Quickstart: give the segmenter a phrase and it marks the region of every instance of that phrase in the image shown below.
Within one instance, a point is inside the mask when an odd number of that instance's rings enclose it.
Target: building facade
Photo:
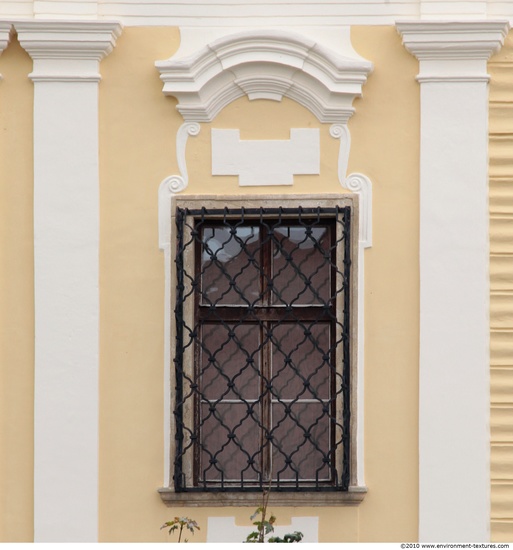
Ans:
[[[513,535],[513,255],[510,236],[513,229],[513,43],[509,25],[513,12],[509,2],[418,0],[362,2],[226,2],[4,1],[0,7],[0,366],[0,541],[163,542],[170,538],[159,527],[174,516],[191,516],[201,525],[194,542],[241,542],[251,530],[251,515],[270,481],[270,505],[282,532],[301,530],[310,542],[435,541],[512,541]]]

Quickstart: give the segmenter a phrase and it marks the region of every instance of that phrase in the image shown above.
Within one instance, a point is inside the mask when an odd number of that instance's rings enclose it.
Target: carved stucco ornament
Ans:
[[[323,123],[332,123],[329,134],[340,141],[338,169],[339,184],[361,195],[362,220],[370,221],[371,184],[369,179],[360,174],[346,175],[350,146],[350,136],[347,123],[354,112],[353,99],[361,95],[362,88],[373,65],[362,58],[342,56],[312,39],[296,33],[273,30],[259,30],[232,34],[214,41],[186,57],[155,62],[163,82],[163,93],[178,98],[177,109],[185,120],[177,132],[176,146],[179,174],[166,177],[159,187],[160,247],[165,248],[170,240],[170,203],[172,195],[182,192],[188,185],[188,175],[185,157],[188,138],[199,134],[201,122],[210,122],[226,106],[245,94],[250,100],[263,99],[279,101],[284,97],[292,99],[308,109]],[[366,233],[365,246],[370,244],[370,228],[360,225],[361,236]]]

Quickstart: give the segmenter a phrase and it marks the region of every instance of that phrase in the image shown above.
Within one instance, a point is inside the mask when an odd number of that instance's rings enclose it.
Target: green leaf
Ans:
[[[263,523],[263,527],[265,531],[265,534],[267,534],[274,531],[274,527],[273,526],[270,522],[266,521],[264,522]]]
[[[259,533],[255,531],[254,531],[248,535],[246,539],[246,542],[254,542],[258,539]]]
[[[293,533],[284,535],[283,539],[279,537],[278,536],[269,538],[268,542],[271,543],[298,543],[302,540],[303,536],[302,532],[296,531]]]
[[[180,538],[183,527],[186,527],[194,535],[194,529],[200,530],[200,528],[195,520],[187,517],[180,517],[176,516],[172,521],[167,521],[161,528],[161,529],[169,527],[169,536],[176,530],[180,528],[180,534],[179,538]]]
[[[259,513],[263,512],[263,508],[261,507],[260,507],[256,509],[254,513],[250,516],[250,520],[253,520]]]

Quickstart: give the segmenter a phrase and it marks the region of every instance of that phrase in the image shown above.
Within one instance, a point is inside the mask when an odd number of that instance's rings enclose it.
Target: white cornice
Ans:
[[[12,32],[12,23],[4,21],[0,21],[0,56],[4,50],[9,44]],[[2,80],[2,76],[0,73],[0,80]]]
[[[486,60],[501,47],[509,30],[509,23],[504,20],[473,20],[471,21],[403,21],[396,24],[397,29],[402,37],[404,46],[420,60],[449,59],[449,60],[480,59]]]
[[[199,34],[221,27],[242,28],[285,28],[296,29],[305,25],[327,29],[344,26],[365,25],[392,25],[398,20],[424,19],[429,20],[477,20],[489,18],[513,20],[513,4],[505,0],[358,0],[326,0],[322,1],[292,0],[211,0],[129,0],[70,0],[50,1],[28,0],[0,0],[0,18],[74,19],[92,19],[121,20],[125,26],[174,26],[179,28],[194,26]]]
[[[100,77],[98,71],[98,64],[100,60],[111,52],[117,39],[121,33],[122,28],[119,22],[105,21],[27,20],[14,22],[20,43],[34,61],[34,70],[30,76],[34,81],[98,81]]]
[[[420,63],[419,72],[417,79],[420,83],[487,83],[489,79],[487,72],[486,62],[491,55],[500,49],[509,30],[509,23],[505,21],[497,21],[489,20],[475,21],[414,21],[397,23],[397,30],[402,35],[404,47],[419,59]]]
[[[111,52],[117,39],[121,33],[121,24],[116,21],[91,21],[39,20],[27,20],[14,23],[21,44],[33,59],[86,59],[99,61]]]
[[[361,89],[372,67],[371,63],[362,59],[343,57],[314,41],[298,34],[274,30],[261,30],[234,34],[214,41],[188,57],[155,62],[164,83],[163,91],[165,95],[175,96],[179,102],[177,108],[186,121],[210,122],[227,104],[246,94],[251,100],[260,98],[280,100],[285,96],[293,99],[307,108],[322,122],[347,122],[354,110],[352,106],[353,98],[361,96]]]
[[[11,34],[12,28],[12,23],[5,21],[0,21],[0,55],[6,47],[10,41]]]

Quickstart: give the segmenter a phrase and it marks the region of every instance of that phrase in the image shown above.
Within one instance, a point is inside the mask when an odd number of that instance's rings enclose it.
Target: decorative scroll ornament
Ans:
[[[195,122],[185,122],[178,129],[176,141],[176,152],[179,174],[166,177],[161,183],[159,187],[159,246],[162,250],[170,244],[171,217],[170,213],[172,196],[183,191],[188,186],[188,175],[186,161],[186,147],[189,136],[195,136],[199,134],[201,128],[199,123]]]
[[[330,134],[333,138],[341,140],[340,141],[338,163],[338,170],[339,182],[344,187],[345,177],[347,170],[351,141],[350,133],[346,124],[334,124],[330,126]]]
[[[360,242],[364,248],[368,248],[372,246],[372,183],[370,179],[362,174],[354,173],[346,177],[347,167],[349,160],[349,152],[351,148],[351,135],[346,124],[332,124],[330,127],[330,136],[340,140],[340,147],[338,153],[338,179],[341,186],[360,195]]]
[[[368,248],[372,246],[372,182],[368,177],[360,173],[352,173],[346,178],[345,185],[346,188],[360,195],[360,233],[359,237],[361,245],[365,248]]]
[[[372,247],[372,183],[368,177],[359,173],[354,173],[346,177],[351,142],[351,138],[349,130],[346,124],[334,124],[330,126],[330,135],[334,138],[340,140],[338,164],[338,175],[341,186],[360,195],[360,242],[364,248]]]

